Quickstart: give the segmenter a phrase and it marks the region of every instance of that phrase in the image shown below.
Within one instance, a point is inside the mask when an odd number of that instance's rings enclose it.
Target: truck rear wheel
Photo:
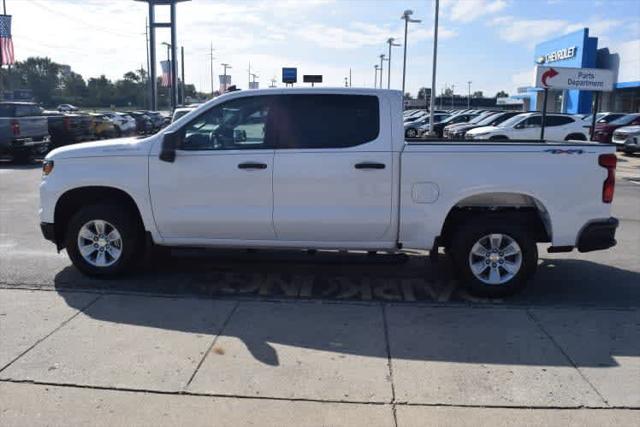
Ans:
[[[134,217],[127,210],[111,204],[97,204],[81,208],[72,218],[67,228],[65,240],[67,251],[72,262],[80,271],[90,276],[99,277],[112,277],[126,272],[132,267],[136,260],[142,260],[144,247],[141,231]]]
[[[474,295],[485,297],[503,297],[517,293],[524,287],[527,281],[536,270],[538,256],[536,242],[527,229],[526,224],[510,223],[508,218],[499,218],[479,218],[466,224],[459,229],[453,237],[451,247],[455,269],[466,288]]]

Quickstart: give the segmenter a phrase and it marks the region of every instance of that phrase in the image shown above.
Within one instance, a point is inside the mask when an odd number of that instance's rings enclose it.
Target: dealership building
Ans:
[[[539,44],[535,48],[532,60],[532,75],[535,75],[535,67],[539,65],[557,67],[588,68],[610,69],[614,73],[614,88],[612,92],[600,92],[598,111],[631,112],[640,112],[640,41],[636,40],[620,44],[618,48],[598,47],[598,37],[590,37],[588,27]],[[591,112],[594,92],[582,90],[549,90],[547,104],[548,111],[576,114],[586,114]],[[521,87],[513,98],[523,100],[525,111],[541,111],[544,97],[542,88]]]

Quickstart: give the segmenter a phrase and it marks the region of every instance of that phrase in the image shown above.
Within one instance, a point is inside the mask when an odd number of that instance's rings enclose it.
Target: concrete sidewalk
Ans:
[[[445,424],[470,425],[545,424],[638,425],[640,418],[640,311],[575,308],[539,308],[449,305],[358,303],[310,301],[275,301],[183,298],[124,294],[0,289],[0,425],[152,424],[157,425],[414,425]]]

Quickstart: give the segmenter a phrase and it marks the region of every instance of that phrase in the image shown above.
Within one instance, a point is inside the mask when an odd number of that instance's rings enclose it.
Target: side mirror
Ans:
[[[161,150],[158,158],[162,161],[169,162],[171,163],[175,161],[176,155],[176,151],[178,144],[179,132],[168,132],[163,135]]]
[[[234,142],[246,142],[247,140],[247,135],[245,130],[241,130],[238,129],[234,130]]]

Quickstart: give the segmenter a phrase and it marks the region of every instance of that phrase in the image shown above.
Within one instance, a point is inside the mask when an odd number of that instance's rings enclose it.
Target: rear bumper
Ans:
[[[585,252],[608,249],[616,245],[615,233],[620,221],[612,217],[610,219],[589,223],[582,231],[578,239],[577,249],[581,252]]]

